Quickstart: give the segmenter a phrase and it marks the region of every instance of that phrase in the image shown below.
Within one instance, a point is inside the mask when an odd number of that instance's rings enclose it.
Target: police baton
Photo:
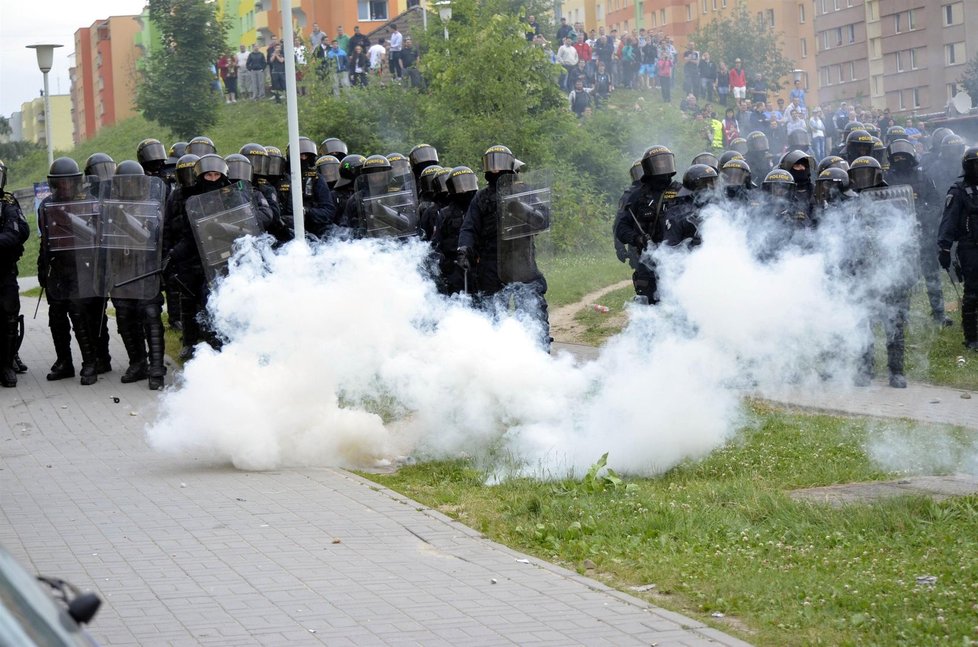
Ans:
[[[37,303],[36,305],[34,314],[33,319],[36,319],[39,310],[39,306],[44,293],[45,289],[46,288],[42,287],[38,297]]]

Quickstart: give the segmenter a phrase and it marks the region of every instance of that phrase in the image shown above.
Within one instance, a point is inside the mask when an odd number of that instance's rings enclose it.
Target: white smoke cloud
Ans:
[[[233,271],[214,293],[209,307],[227,342],[219,353],[200,347],[176,386],[163,393],[158,420],[147,429],[150,443],[159,450],[230,460],[237,468],[256,470],[309,465],[364,467],[410,455],[421,459],[474,455],[497,470],[553,478],[581,475],[606,451],[609,466],[622,474],[657,475],[684,460],[703,457],[728,439],[745,420],[741,402],[745,387],[773,389],[787,381],[852,380],[853,366],[869,334],[864,322],[873,304],[863,291],[855,300],[852,280],[836,271],[839,232],[830,225],[803,250],[786,245],[762,264],[752,246],[759,216],[725,206],[706,211],[703,227],[704,244],[691,253],[663,249],[654,254],[661,270],[661,303],[655,307],[633,306],[626,331],[608,342],[596,361],[578,366],[568,354],[551,356],[538,347],[539,332],[529,323],[504,313],[485,315],[463,301],[441,298],[424,274],[425,247],[419,243],[345,242],[306,248],[292,244],[274,253],[258,240],[236,255]],[[892,272],[881,271],[859,285],[892,282]]]

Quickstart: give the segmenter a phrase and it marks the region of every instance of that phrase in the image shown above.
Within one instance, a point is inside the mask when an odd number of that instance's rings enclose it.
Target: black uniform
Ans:
[[[10,192],[0,191],[0,386],[11,387],[16,385],[15,359],[20,340],[19,333],[20,310],[19,289],[17,279],[18,272],[17,263],[24,250],[24,242],[29,238],[29,227],[16,198]]]
[[[189,198],[204,191],[195,186],[190,188],[177,187],[170,193],[164,217],[163,250],[166,260],[166,277],[179,285],[181,305],[183,348],[181,355],[184,359],[189,359],[193,347],[200,341],[203,334],[216,347],[216,340],[206,327],[202,327],[199,317],[204,311],[208,294],[207,281],[186,208],[186,203]]]
[[[973,350],[978,350],[978,185],[966,183],[963,179],[952,185],[945,200],[943,214],[938,233],[938,247],[941,253],[939,257],[942,267],[949,269],[951,265],[951,246],[957,242],[957,260],[960,265],[960,277],[964,284],[961,308],[962,326],[966,345]]]
[[[658,302],[657,283],[654,265],[650,259],[641,256],[650,245],[655,246],[664,241],[666,228],[665,203],[675,199],[681,187],[680,183],[667,179],[654,183],[646,178],[641,181],[639,186],[629,195],[616,216],[617,223],[615,235],[620,242],[631,247],[630,252],[640,258],[633,271],[633,285],[638,296],[647,298],[650,305]]]
[[[439,270],[439,274],[436,284],[440,293],[450,295],[465,290],[465,272],[455,263],[457,250],[459,246],[459,236],[465,216],[474,194],[462,194],[452,198],[448,205],[437,211],[436,223],[431,239]]]
[[[710,203],[707,196],[702,194],[695,195],[682,189],[677,197],[668,207],[666,214],[666,230],[664,240],[666,244],[674,247],[686,243],[689,248],[693,248],[702,244],[700,229],[702,221],[701,210]]]
[[[617,237],[616,233],[620,219],[627,214],[625,206],[630,196],[641,184],[641,180],[634,180],[624,191],[618,202],[618,207],[612,228],[612,234],[616,256],[621,263],[628,261],[633,270],[637,267],[639,261],[638,254],[634,252],[634,248],[630,248]]]

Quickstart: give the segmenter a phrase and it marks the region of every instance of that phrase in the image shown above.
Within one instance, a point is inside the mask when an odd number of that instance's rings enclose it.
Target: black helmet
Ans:
[[[87,159],[85,164],[84,175],[97,177],[101,182],[112,177],[116,172],[117,167],[113,159],[108,155],[104,153],[94,153]]]
[[[856,121],[852,121],[847,123],[843,131],[842,138],[843,141],[846,141],[848,137],[853,131],[860,130],[864,130],[863,123]]]
[[[82,175],[77,163],[72,158],[66,157],[59,157],[53,161],[49,169],[48,178],[57,178],[80,177]]]
[[[805,128],[797,128],[788,133],[787,144],[789,150],[808,150],[811,146],[812,142],[810,133]]]
[[[436,197],[444,198],[449,196],[448,181],[452,173],[452,169],[442,167],[438,172],[436,172],[432,183],[434,188],[434,192]]]
[[[896,139],[890,143],[886,150],[887,158],[891,166],[914,167],[917,165],[916,149],[912,143],[905,139]]]
[[[358,154],[348,154],[340,161],[339,174],[339,178],[334,188],[342,188],[354,183],[360,172],[366,158]]]
[[[250,160],[253,177],[258,176],[264,176],[268,174],[269,157],[266,148],[256,143],[248,143],[241,147],[239,153]]]
[[[418,180],[418,188],[420,193],[434,193],[435,191],[434,181],[437,174],[442,168],[440,165],[431,165],[424,168],[421,173]]]
[[[119,176],[126,175],[145,175],[142,165],[138,161],[132,160],[124,160],[118,164],[115,171],[115,175]]]
[[[207,154],[200,157],[194,165],[194,177],[198,182],[203,181],[203,174],[211,172],[218,172],[226,178],[230,176],[227,162],[217,154]]]
[[[721,173],[725,187],[744,187],[748,188],[752,186],[752,181],[750,168],[747,162],[742,159],[732,159],[722,166]]]
[[[943,141],[948,135],[952,135],[955,133],[949,128],[941,127],[934,130],[931,136],[930,144],[932,152],[938,152],[943,143]]]
[[[630,168],[630,175],[632,182],[639,182],[643,178],[644,172],[641,159],[636,159],[632,164]]]
[[[803,186],[812,182],[815,165],[814,158],[806,152],[798,150],[789,151],[782,156],[779,164],[779,168],[786,171],[791,174],[794,180],[795,184]],[[806,168],[802,170],[793,168],[802,163]]]
[[[762,182],[762,190],[772,195],[772,197],[780,199],[787,199],[796,188],[795,182],[791,174],[784,170],[779,168],[769,172]]]
[[[729,149],[738,152],[743,155],[746,155],[749,149],[746,138],[741,137],[737,137],[730,141],[729,145]]]
[[[516,159],[508,147],[500,145],[495,145],[486,150],[483,156],[483,169],[484,173],[489,174],[511,172],[516,172]],[[412,151],[412,156],[417,149]]]
[[[195,165],[200,158],[196,155],[187,153],[180,157],[177,163],[175,172],[178,184],[185,189],[195,186],[196,178],[194,171]]]
[[[339,178],[339,172],[340,162],[334,155],[323,155],[316,160],[316,168],[320,176],[327,182],[328,186],[333,187]]]
[[[720,164],[718,159],[712,152],[704,152],[695,156],[691,161],[691,165],[704,164],[713,168],[716,170],[720,168]]]
[[[298,138],[300,160],[306,162],[310,165],[314,164],[315,160],[318,156],[318,150],[314,142],[307,137],[301,136]],[[290,158],[290,150],[287,144],[285,151],[285,157],[288,161]]]
[[[883,171],[880,162],[871,156],[862,156],[852,161],[849,171],[850,184],[853,189],[858,192],[864,189],[875,187],[883,185]]]
[[[818,164],[816,168],[816,174],[820,175],[822,171],[828,168],[839,168],[847,172],[848,172],[849,166],[848,161],[841,157],[836,155],[831,155],[822,159]]]
[[[871,156],[873,157],[882,164],[884,163],[886,151],[886,148],[883,144],[882,140],[874,136],[873,139],[873,150]]]
[[[54,160],[49,169],[47,177],[49,186],[52,193],[57,199],[69,199],[81,192],[82,186],[82,174],[75,160],[68,157],[61,157]]]
[[[881,133],[879,128],[876,124],[872,123],[867,123],[863,125],[863,130],[864,130],[874,137],[879,137]]]
[[[112,185],[113,189],[112,192],[115,197],[125,200],[138,200],[143,198],[145,186],[144,184],[145,172],[141,163],[134,160],[124,160],[117,165]]]
[[[962,157],[962,167],[965,182],[971,185],[978,185],[978,147],[969,147],[964,153]]]
[[[763,131],[753,131],[748,134],[747,140],[748,152],[758,153],[763,152],[768,152],[770,149],[768,139]]]
[[[216,154],[217,152],[216,148],[211,139],[204,136],[199,136],[191,139],[186,148],[186,152],[198,155],[202,157],[209,154]]]
[[[728,150],[721,154],[719,160],[719,164],[718,168],[721,168],[728,162],[735,159],[744,159],[743,155],[736,151]]]
[[[675,158],[671,150],[664,146],[658,145],[650,147],[646,150],[642,158],[642,165],[644,172],[645,178],[663,178],[667,179],[676,174]]]
[[[447,187],[450,195],[455,196],[474,192],[478,190],[478,180],[476,174],[468,166],[459,166],[452,169],[447,180]]]
[[[427,167],[433,165],[437,165],[439,161],[437,150],[429,144],[419,144],[412,148],[408,156],[409,161],[413,172],[419,176],[422,171]]]
[[[148,138],[141,141],[137,147],[137,158],[138,162],[143,168],[146,171],[157,168],[165,162],[168,156],[166,150],[161,142],[154,138]]]
[[[228,171],[227,176],[232,182],[243,181],[251,182],[253,174],[253,168],[250,159],[245,155],[238,153],[233,153],[225,157],[225,162],[227,163]]]
[[[174,166],[178,163],[179,159],[185,155],[188,144],[187,142],[180,141],[172,144],[168,151],[167,164],[174,165]]]
[[[391,170],[392,166],[389,160],[383,155],[369,155],[363,162],[360,173],[365,174],[378,173]]]
[[[331,155],[340,161],[348,154],[348,148],[346,143],[339,139],[334,137],[333,137],[322,140],[318,150],[319,156],[327,155]]]
[[[891,144],[894,141],[903,139],[907,141],[908,137],[905,128],[899,125],[889,126],[886,132],[884,140],[887,145]]]
[[[3,160],[0,160],[0,192],[2,192],[5,187],[7,178],[7,167]]]
[[[386,157],[391,164],[393,177],[401,177],[412,174],[412,170],[410,162],[406,156],[396,152],[387,154]]]
[[[873,136],[868,133],[865,129],[858,129],[851,132],[846,138],[846,156],[851,160],[863,156],[871,156],[873,149]]]
[[[386,192],[390,182],[391,171],[392,167],[388,159],[383,155],[374,154],[367,157],[364,161],[360,171],[361,175],[366,177],[366,181],[368,185],[368,193],[371,195],[377,195]]]
[[[279,148],[272,146],[266,146],[265,149],[268,156],[268,161],[267,176],[272,177],[280,177],[285,171],[285,160]]]
[[[717,170],[709,165],[703,164],[692,164],[685,172],[682,180],[683,188],[692,193],[698,193],[702,191],[712,189],[715,185],[718,175]]]
[[[851,197],[849,174],[843,169],[836,167],[830,167],[820,172],[816,180],[816,184],[814,196],[817,204],[838,202],[842,197]]]
[[[950,161],[957,161],[965,152],[966,145],[963,138],[952,133],[944,137],[939,149],[939,154],[942,159]]]

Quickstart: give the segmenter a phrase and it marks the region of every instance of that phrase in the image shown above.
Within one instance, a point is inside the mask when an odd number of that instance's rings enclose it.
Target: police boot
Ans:
[[[82,367],[79,373],[81,385],[91,385],[96,383],[97,379],[98,350],[96,345],[95,336],[89,328],[86,314],[82,308],[70,311],[76,338],[82,357]]]
[[[75,377],[71,348],[71,329],[65,303],[56,301],[49,304],[49,325],[56,354],[56,360],[46,377],[47,381],[53,381]]]
[[[96,368],[97,374],[103,374],[111,371],[111,358],[109,350],[109,334],[107,325],[106,306],[106,300],[99,300],[97,304],[92,306],[90,310],[90,316],[93,324],[89,330],[97,331],[97,335],[94,340],[97,351],[97,357]]]
[[[962,307],[961,311],[962,321],[962,327],[964,335],[964,344],[968,349],[978,351],[978,295],[966,294],[962,300]]]
[[[117,309],[118,329],[129,359],[129,366],[120,379],[124,385],[148,378],[148,369],[146,357],[145,343],[141,333],[141,324],[138,311],[131,308]]]
[[[182,345],[182,348],[179,357],[181,361],[187,361],[192,359],[194,351],[193,349],[200,340],[200,327],[196,319],[197,311],[197,301],[188,297],[181,296]]]
[[[165,299],[168,324],[171,329],[181,331],[183,326],[181,315],[181,300],[178,290],[168,283],[166,286],[166,299]]]
[[[19,356],[19,350],[25,334],[25,330],[24,315],[20,314],[17,318],[17,341],[14,348],[13,357],[13,367],[16,373],[21,374],[26,373],[28,368],[21,360]]]
[[[887,361],[889,373],[889,385],[894,388],[906,388],[907,382],[904,373],[904,346],[901,339],[900,342],[887,343]]]
[[[4,327],[0,331],[0,386],[9,388],[17,386],[17,376],[13,366],[13,358],[18,341],[17,326],[17,318],[14,316],[6,316],[0,323]]]
[[[155,305],[146,308],[144,315],[144,331],[149,350],[149,390],[159,390],[163,388],[166,369],[164,364],[165,348],[165,339],[160,307]]]
[[[870,385],[873,377],[875,361],[873,346],[870,346],[863,354],[860,359],[854,382],[857,387],[865,387]]]

